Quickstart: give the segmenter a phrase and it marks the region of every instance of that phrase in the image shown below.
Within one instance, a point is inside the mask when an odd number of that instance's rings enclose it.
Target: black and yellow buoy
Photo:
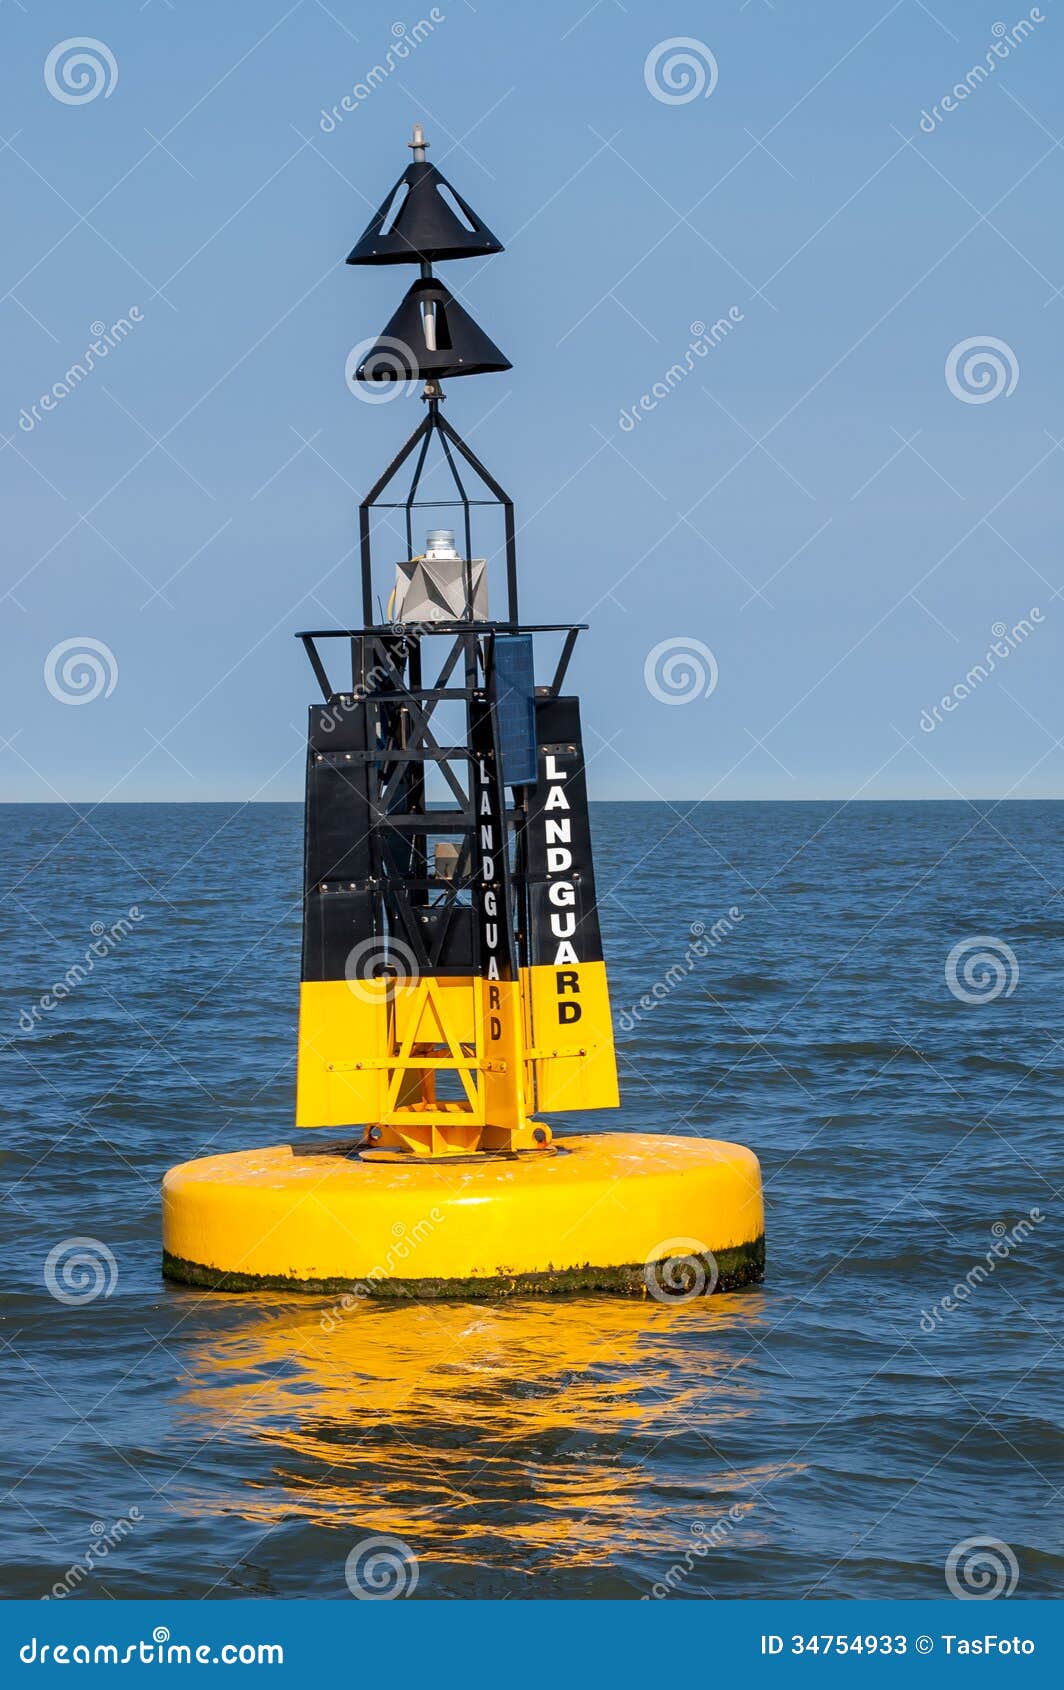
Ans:
[[[440,411],[443,379],[511,366],[432,272],[433,262],[502,251],[500,243],[429,162],[420,124],[415,126],[412,162],[351,253],[350,264],[418,263],[421,275],[354,373],[361,382],[424,382],[425,416],[360,506],[363,627],[300,634],[324,700],[310,707],[305,818],[304,936],[295,1126],[338,1130],[343,1136],[210,1157],[174,1167],[164,1179],[164,1271],[170,1278],[223,1290],[283,1289],[405,1296],[468,1296],[586,1291],[690,1295],[754,1282],[763,1276],[763,1205],[757,1157],[734,1143],[654,1134],[593,1133],[556,1138],[542,1116],[619,1104],[608,990],[598,922],[578,699],[561,691],[581,625],[532,626],[520,622],[513,502]],[[374,619],[373,511],[404,511],[407,556],[397,565],[387,613]],[[490,504],[503,513],[506,617],[489,618],[489,560],[473,556],[472,509]],[[414,510],[459,509],[464,531],[434,529],[415,552]],[[418,498],[431,447],[457,496]],[[409,460],[413,471],[405,499],[385,497]],[[548,672],[537,682],[536,659],[553,646]],[[351,665],[349,681],[330,668],[334,654]]]

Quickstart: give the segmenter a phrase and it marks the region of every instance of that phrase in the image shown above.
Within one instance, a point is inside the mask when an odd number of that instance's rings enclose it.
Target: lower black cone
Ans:
[[[403,381],[427,378],[452,378],[456,376],[509,370],[513,366],[454,298],[444,284],[436,278],[423,278],[414,283],[377,341],[356,369],[356,379],[368,382]]]

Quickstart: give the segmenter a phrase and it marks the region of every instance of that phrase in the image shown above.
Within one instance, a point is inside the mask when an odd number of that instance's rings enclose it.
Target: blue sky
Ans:
[[[304,711],[315,690],[292,631],[357,620],[356,501],[421,414],[417,398],[361,404],[343,380],[350,347],[383,328],[412,276],[406,269],[345,269],[344,255],[405,163],[411,122],[423,118],[436,162],[508,246],[502,256],[448,266],[445,278],[514,363],[512,373],[451,382],[445,408],[516,497],[525,613],[593,622],[572,673],[583,700],[596,798],[1041,797],[1060,794],[1061,465],[1060,351],[1064,301],[1059,7],[1001,10],[967,0],[662,5],[447,0],[435,9],[307,0],[115,0],[109,5],[0,3],[4,199],[3,711],[0,796],[10,800],[293,798],[301,795]],[[44,73],[52,49],[83,36],[103,44],[96,98],[58,99]],[[100,696],[72,706],[56,678],[68,640],[103,646]],[[101,364],[45,413],[38,404],[94,338],[93,324],[131,323]],[[321,121],[422,18],[421,41],[331,128]],[[682,703],[685,675],[660,669],[675,649],[691,651],[713,689]],[[692,328],[729,315],[729,331],[702,357]],[[985,654],[1026,617],[991,671]]]

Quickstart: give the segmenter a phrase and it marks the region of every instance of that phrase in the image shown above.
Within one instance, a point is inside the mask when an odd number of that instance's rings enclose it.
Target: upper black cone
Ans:
[[[378,340],[355,371],[356,378],[368,382],[446,377],[509,370],[512,365],[436,277],[415,280]],[[430,348],[427,342],[423,307],[431,307],[435,322],[435,346]]]
[[[426,161],[412,161],[379,209],[345,261],[350,264],[381,264],[452,259],[485,255],[504,251],[502,244],[434,166]],[[408,189],[388,233],[381,232],[397,192],[405,185]],[[463,213],[464,223],[438,190],[445,187]]]

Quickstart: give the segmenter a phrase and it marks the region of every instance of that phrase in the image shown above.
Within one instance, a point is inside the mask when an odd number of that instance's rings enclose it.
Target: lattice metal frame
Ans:
[[[443,396],[437,384],[429,383],[426,390],[426,414],[359,506],[363,614],[367,626],[374,623],[372,567],[371,514],[374,509],[395,509],[404,511],[407,555],[413,557],[413,511],[420,508],[439,509],[456,508],[462,511],[465,559],[467,564],[466,603],[472,605],[472,582],[468,575],[468,564],[473,557],[471,511],[476,506],[501,508],[503,513],[508,623],[515,626],[519,617],[514,501],[439,410]],[[434,438],[438,439],[458,497],[453,499],[418,498],[429,449]],[[403,500],[388,500],[381,498],[410,457],[418,449],[408,493]],[[491,498],[470,498],[458,469],[457,454],[492,494]]]

